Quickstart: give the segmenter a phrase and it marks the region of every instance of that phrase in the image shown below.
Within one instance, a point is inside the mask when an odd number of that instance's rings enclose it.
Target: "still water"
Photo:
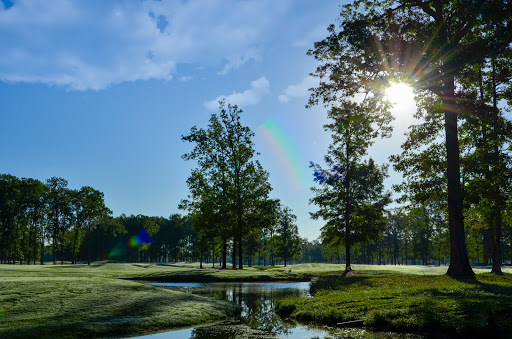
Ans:
[[[227,301],[237,304],[241,307],[241,312],[233,319],[211,325],[160,333],[138,337],[137,338],[153,339],[176,338],[180,339],[205,338],[229,339],[234,338],[367,338],[396,337],[382,333],[378,335],[359,329],[351,329],[339,330],[328,327],[316,327],[304,325],[291,320],[283,319],[275,313],[274,307],[278,299],[289,296],[297,296],[310,297],[310,282],[255,283],[247,283],[149,283],[152,285]]]

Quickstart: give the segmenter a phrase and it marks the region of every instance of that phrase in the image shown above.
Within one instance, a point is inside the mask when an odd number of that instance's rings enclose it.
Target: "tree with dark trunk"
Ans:
[[[264,206],[271,188],[268,182],[268,173],[262,167],[259,161],[253,159],[256,154],[252,140],[254,133],[247,127],[241,124],[241,110],[236,106],[227,105],[221,100],[219,115],[213,114],[210,119],[210,123],[207,129],[192,128],[189,135],[183,136],[181,140],[196,143],[193,151],[182,156],[186,160],[196,160],[200,168],[194,169],[187,182],[190,190],[189,200],[182,200],[181,207],[190,211],[208,211],[211,220],[216,221],[211,225],[218,229],[224,243],[223,255],[225,259],[225,247],[229,235],[233,236],[233,248],[232,253],[233,267],[236,267],[236,259],[238,255],[238,268],[243,269],[243,238],[249,234],[249,227],[255,227],[247,222],[248,218]]]
[[[341,31],[337,33],[331,28],[331,36],[316,45],[317,50],[329,45],[331,54],[360,70],[378,68],[383,78],[397,78],[410,83],[417,88],[430,91],[438,97],[443,105],[447,167],[447,206],[449,218],[451,254],[450,266],[447,273],[451,276],[474,276],[469,263],[465,241],[460,170],[458,127],[457,122],[459,113],[458,98],[455,92],[456,79],[463,67],[483,57],[485,53],[491,53],[493,45],[495,51],[510,44],[512,40],[512,31],[510,27],[512,15],[512,7],[505,1],[455,0],[451,1],[429,0],[378,1],[374,0],[362,0],[343,7],[341,15]],[[495,28],[484,36],[480,35],[481,29],[491,26]],[[356,55],[361,59],[355,62],[349,57]],[[352,54],[347,57],[346,51]]]

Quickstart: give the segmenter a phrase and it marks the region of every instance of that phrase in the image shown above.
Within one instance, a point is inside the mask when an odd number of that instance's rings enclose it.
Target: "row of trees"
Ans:
[[[71,246],[70,260],[76,263],[78,251],[84,243],[84,239],[90,239],[92,230],[99,220],[111,213],[104,203],[103,194],[91,187],[85,186],[78,190],[67,189],[68,182],[62,178],[53,177],[44,183],[36,179],[26,178],[20,179],[12,175],[0,174],[0,262],[7,263],[24,260],[28,263],[43,262],[46,245],[50,243],[54,264],[57,259],[56,253],[60,252],[60,258],[64,261],[64,253],[67,243]],[[86,245],[92,245],[90,241]]]
[[[79,261],[104,260],[108,259],[135,262],[199,261],[206,257],[208,262],[214,262],[222,243],[205,239],[202,226],[194,216],[184,216],[175,213],[168,218],[136,215],[112,217],[111,212],[104,204],[103,193],[88,186],[75,190],[68,188],[66,179],[56,177],[49,179],[44,183],[35,179],[19,178],[3,173],[0,177],[0,263],[42,263],[51,259],[54,263],[68,261],[75,263]],[[254,255],[259,263],[274,264],[278,258],[286,264],[289,259],[298,255],[301,249],[295,217],[288,208],[281,208],[275,224],[269,225],[265,231],[244,240],[243,244],[247,250],[242,253],[244,261],[251,266]]]
[[[486,224],[494,273],[501,273],[503,226],[510,209],[512,198],[510,190],[512,177],[510,153],[511,124],[504,114],[512,99],[511,77],[512,9],[508,1],[441,0],[359,0],[342,7],[339,27],[329,26],[329,35],[308,52],[321,63],[313,75],[320,78],[320,85],[312,90],[309,105],[324,104],[333,123],[324,126],[333,134],[333,141],[326,157],[327,170],[314,163],[315,177],[321,188],[314,188],[315,196],[311,201],[321,209],[312,217],[322,217],[328,222],[322,230],[323,241],[331,244],[344,243],[346,247],[346,268],[350,270],[350,246],[357,241],[359,231],[366,236],[359,241],[364,243],[377,242],[379,230],[383,231],[383,207],[389,200],[381,187],[385,171],[366,159],[366,151],[377,136],[387,136],[390,128],[389,105],[383,97],[384,90],[390,81],[406,82],[415,88],[417,108],[416,117],[422,121],[409,129],[402,153],[391,158],[394,168],[403,173],[406,182],[393,188],[403,193],[401,201],[410,203],[411,213],[429,207],[448,221],[450,260],[448,274],[454,276],[472,276],[466,240],[468,231],[465,226],[472,222]],[[428,262],[428,240],[424,245],[424,262]]]
[[[191,216],[172,215],[168,218],[138,215],[111,217],[101,201],[102,194],[88,187],[77,190],[66,189],[55,195],[58,182],[65,188],[65,180],[57,178],[49,179],[46,184],[33,179],[21,179],[8,175],[2,175],[0,182],[2,202],[0,213],[0,254],[2,263],[33,263],[51,260],[55,261],[115,260],[135,262],[167,262],[190,261],[222,262],[222,251],[223,243],[219,237],[206,244]],[[361,264],[445,264],[449,259],[449,232],[445,213],[438,205],[432,204],[394,211],[385,219],[363,225],[365,213],[352,233],[353,242],[348,253],[339,246],[344,240],[323,231],[322,239],[310,241],[298,237],[296,219],[290,209],[282,208],[276,223],[261,230],[258,235],[243,239],[243,263],[249,265],[264,265],[287,264],[291,259],[295,262],[338,263],[350,261]],[[470,209],[467,218],[468,232],[467,236],[469,257],[473,264],[487,265],[492,262],[489,226],[479,214],[479,209]],[[512,230],[510,218],[507,214],[503,220],[503,240],[501,250],[505,258],[512,259]],[[81,216],[94,214],[81,210],[95,206],[102,206],[103,212],[90,219]],[[62,210],[58,225],[54,218],[55,210]],[[88,202],[76,207],[78,195]],[[55,196],[61,196],[61,206],[56,208]],[[324,230],[330,230],[333,226],[327,225]]]

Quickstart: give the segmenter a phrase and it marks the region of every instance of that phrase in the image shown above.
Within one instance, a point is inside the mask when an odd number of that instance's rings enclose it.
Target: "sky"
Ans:
[[[309,214],[316,208],[308,203],[312,196],[313,176],[308,162],[321,163],[331,138],[322,128],[327,121],[324,107],[305,108],[309,95],[307,90],[318,82],[308,75],[318,66],[314,58],[306,55],[316,42],[327,36],[327,26],[336,22],[341,2],[330,0],[177,0],[173,1],[67,0],[0,0],[0,173],[45,180],[54,176],[65,178],[73,190],[88,185],[103,192],[106,203],[116,217],[122,213],[167,217],[174,213],[185,213],[176,206],[189,195],[186,181],[195,163],[180,158],[193,147],[180,139],[194,126],[206,127],[211,114],[218,113],[218,100],[222,98],[244,110],[241,121],[255,132],[255,148],[260,154],[257,158],[270,174],[271,198],[278,198],[296,214],[300,235],[313,240],[319,236],[323,221],[310,219]],[[369,154],[379,163],[388,163],[389,155],[399,153],[404,131],[412,120],[413,104],[401,103],[394,110],[396,131],[391,139],[376,142]],[[390,168],[390,177],[386,181],[387,188],[403,179]]]

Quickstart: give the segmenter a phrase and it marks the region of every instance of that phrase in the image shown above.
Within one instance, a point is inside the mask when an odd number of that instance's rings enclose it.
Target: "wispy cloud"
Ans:
[[[191,80],[192,80],[192,76],[182,76],[178,79],[183,82],[187,82]]]
[[[318,79],[309,76],[305,78],[299,83],[297,84],[290,85],[284,90],[283,94],[279,95],[278,99],[281,103],[285,103],[289,102],[293,98],[304,98],[308,96],[309,92],[309,88],[313,87],[318,86]]]
[[[250,88],[242,92],[234,92],[229,95],[222,95],[213,100],[205,102],[204,105],[207,109],[212,110],[216,110],[219,106],[218,102],[223,99],[224,99],[229,103],[243,107],[246,106],[258,104],[264,96],[270,92],[269,88],[270,84],[266,77],[262,77],[258,79],[251,82]]]
[[[203,1],[199,0],[179,1],[99,1],[95,2],[63,0],[46,1],[38,0],[18,0],[9,8],[0,5],[0,80],[10,82],[35,82],[62,86],[74,90],[101,89],[120,82],[153,79],[171,80],[178,64],[185,63],[218,68],[220,74],[225,74],[252,60],[258,60],[261,56],[261,46],[287,9],[287,1],[275,2],[271,0],[225,1]]]
[[[295,41],[292,45],[292,46],[297,47],[305,47],[312,48],[315,41],[316,42],[322,40],[328,34],[327,27],[325,24],[320,24],[322,25],[318,25],[299,40]]]

